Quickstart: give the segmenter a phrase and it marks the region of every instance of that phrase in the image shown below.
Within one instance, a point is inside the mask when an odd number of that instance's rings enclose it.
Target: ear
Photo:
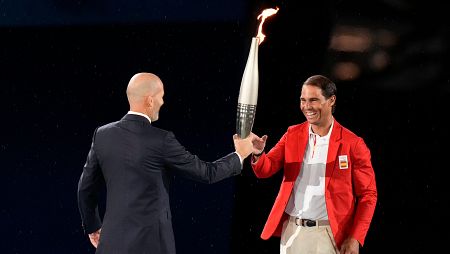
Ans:
[[[330,98],[330,106],[331,106],[335,105],[336,101],[336,96],[334,95],[333,94]]]
[[[146,100],[146,102],[149,107],[153,107],[153,102],[154,104],[153,97],[150,95],[149,95]]]

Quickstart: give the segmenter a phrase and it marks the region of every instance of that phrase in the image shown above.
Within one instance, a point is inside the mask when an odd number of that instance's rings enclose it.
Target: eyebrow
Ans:
[[[319,99],[321,98],[316,97],[312,97],[308,99],[308,100]],[[300,96],[299,98],[302,100],[307,100],[306,98]]]

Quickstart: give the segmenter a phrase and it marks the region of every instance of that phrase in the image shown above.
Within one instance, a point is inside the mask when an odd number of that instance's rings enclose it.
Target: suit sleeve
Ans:
[[[164,156],[165,165],[169,168],[175,171],[181,175],[192,180],[210,184],[217,182],[229,177],[240,174],[242,167],[239,157],[236,153],[231,153],[213,162],[206,162],[198,158],[197,156],[190,153],[179,143],[172,132],[168,132],[165,138],[164,143],[163,158]]]
[[[285,146],[287,137],[287,131],[274,147],[270,150],[268,154],[264,153],[261,156],[255,163],[252,163],[252,167],[255,174],[258,178],[267,178],[273,175],[279,171],[282,167],[284,163],[285,150]]]
[[[357,198],[357,206],[353,224],[351,231],[351,235],[363,245],[365,237],[369,228],[375,210],[377,199],[377,191],[374,171],[371,162],[371,157],[370,152],[364,141],[360,138],[356,144],[353,155],[354,166],[352,177],[355,194]]]
[[[95,137],[97,130],[96,130],[93,138],[91,147],[78,184],[78,196],[77,194],[79,211],[81,216],[82,224],[84,230],[86,234],[94,232],[101,228],[101,221],[98,210],[98,193],[101,187],[104,186],[104,179],[98,161],[94,148]]]

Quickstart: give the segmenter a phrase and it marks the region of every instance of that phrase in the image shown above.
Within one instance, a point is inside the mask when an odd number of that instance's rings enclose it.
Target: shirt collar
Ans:
[[[330,138],[334,123],[334,118],[333,118],[331,126],[328,133],[326,133],[328,134],[322,137],[320,137],[318,138],[324,139],[328,139]],[[310,137],[316,135],[312,130],[312,127],[310,123],[309,128],[309,135]]]
[[[151,124],[151,119],[146,115],[142,113],[133,111],[128,111],[127,115],[128,114],[137,115],[142,116],[148,119],[148,120]]]

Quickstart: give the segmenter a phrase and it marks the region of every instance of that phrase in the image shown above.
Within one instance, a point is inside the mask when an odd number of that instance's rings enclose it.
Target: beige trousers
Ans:
[[[329,225],[308,227],[298,226],[295,222],[294,216],[284,222],[281,238],[280,247],[280,254],[339,254],[339,250],[337,249],[331,229]]]

